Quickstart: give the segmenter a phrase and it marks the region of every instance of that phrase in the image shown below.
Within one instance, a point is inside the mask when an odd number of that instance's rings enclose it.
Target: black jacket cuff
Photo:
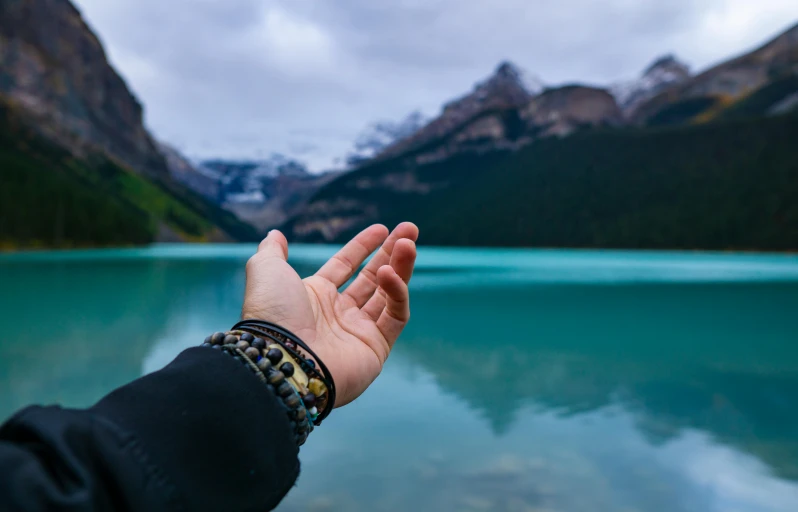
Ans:
[[[109,420],[138,439],[149,460],[175,488],[175,501],[192,511],[231,511],[267,510],[275,507],[293,484],[299,473],[298,449],[293,438],[284,406],[254,374],[230,356],[209,348],[192,348],[183,352],[167,367],[116,390],[89,410]]]

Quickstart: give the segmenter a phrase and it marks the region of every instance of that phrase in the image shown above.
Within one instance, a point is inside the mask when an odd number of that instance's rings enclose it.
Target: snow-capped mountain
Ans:
[[[381,121],[375,122],[368,126],[355,140],[353,151],[347,155],[347,164],[352,167],[372,158],[389,146],[414,134],[429,121],[420,111],[414,111],[398,122],[390,121]]]
[[[354,149],[347,157],[348,167],[354,167],[377,156],[391,154],[405,150],[407,146],[413,146],[432,137],[437,137],[489,109],[524,105],[543,91],[546,86],[538,77],[527,72],[509,61],[503,61],[491,76],[475,85],[472,92],[444,106],[442,114],[434,119],[429,119],[417,110],[398,122],[382,121],[371,124],[355,141]]]
[[[219,178],[221,189],[221,195],[220,202],[225,203],[248,203],[253,204],[264,203],[269,197],[268,191],[271,187],[272,182],[280,178],[288,178],[301,179],[311,176],[302,163],[279,154],[272,154],[267,160],[210,160],[201,162],[200,167],[216,173]]]
[[[471,92],[444,105],[441,114],[410,135],[387,146],[376,157],[387,158],[418,149],[435,140],[441,140],[457,132],[464,134],[459,143],[468,144],[472,141],[495,138],[503,138],[503,128],[499,128],[497,133],[496,121],[502,124],[495,115],[500,112],[521,108],[526,105],[544,89],[543,83],[535,77],[525,72],[513,63],[506,61],[500,64],[488,78],[476,84]],[[463,130],[466,126],[471,126],[471,131]]]
[[[233,213],[240,219],[251,224],[259,231],[264,232],[278,226],[306,203],[317,189],[332,180],[337,175],[333,173],[311,174],[302,163],[280,154],[272,154],[269,158],[261,160],[227,160],[217,159],[198,162],[194,165],[203,175],[214,175],[219,188],[217,200],[222,207]]]
[[[497,68],[493,75],[481,82],[477,83],[472,93],[445,106],[444,110],[452,108],[472,107],[477,108],[490,101],[498,99],[505,102],[516,103],[524,103],[541,92],[544,88],[543,83],[536,77],[523,70],[512,62],[504,61]]]
[[[632,111],[637,106],[668,88],[687,81],[691,76],[688,65],[680,61],[673,55],[666,55],[657,59],[647,68],[639,79],[614,84],[610,87],[610,91],[614,96],[619,106],[626,112]]]
[[[546,88],[546,84],[537,76],[509,61],[505,61],[499,65],[495,75],[490,79],[506,79],[521,85],[529,95],[534,96],[538,95]],[[486,84],[491,80],[489,80],[478,85],[477,88]]]

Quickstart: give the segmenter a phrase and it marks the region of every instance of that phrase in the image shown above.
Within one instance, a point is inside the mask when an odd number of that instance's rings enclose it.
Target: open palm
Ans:
[[[409,294],[407,285],[412,275],[416,254],[417,227],[410,223],[402,223],[391,234],[383,225],[374,225],[361,232],[348,243],[314,275],[303,280],[287,262],[288,244],[282,233],[273,230],[261,243],[257,252],[247,263],[247,279],[242,318],[270,321],[292,331],[311,347],[329,369],[335,381],[338,395],[335,406],[345,405],[359,396],[379,374],[395,342],[409,319]],[[354,276],[361,264],[379,247],[378,252],[343,293],[338,289]]]

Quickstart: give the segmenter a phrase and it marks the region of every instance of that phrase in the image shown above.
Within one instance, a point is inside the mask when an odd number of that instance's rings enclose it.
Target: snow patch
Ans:
[[[658,59],[650,65],[639,79],[629,81],[619,82],[610,86],[609,91],[615,98],[619,106],[627,111],[668,88],[683,82],[691,77],[689,67],[671,55],[667,55]]]
[[[398,122],[382,120],[372,123],[356,138],[353,149],[347,156],[347,163],[350,168],[374,157],[387,147],[414,134],[428,123],[429,119],[419,111],[414,111]]]

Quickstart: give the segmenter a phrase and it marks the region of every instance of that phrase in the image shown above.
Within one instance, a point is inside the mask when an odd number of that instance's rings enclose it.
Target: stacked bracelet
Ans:
[[[269,322],[258,320],[245,320],[236,324],[233,328],[234,332],[243,331],[267,339],[268,348],[280,348],[285,352],[299,365],[297,369],[298,378],[294,379],[299,386],[298,390],[304,398],[308,391],[314,395],[318,416],[313,418],[314,425],[320,425],[322,420],[326,418],[334,407],[336,396],[336,388],[330,372],[319,357],[299,337],[277,325]]]
[[[319,426],[334,406],[335,387],[328,370],[321,361],[298,337],[276,325],[260,321],[244,321],[236,325],[232,331],[215,333],[205,339],[203,346],[220,350],[232,356],[246,366],[275,393],[285,407],[298,445],[304,444],[314,424]],[[303,351],[308,353],[312,359],[305,355]]]

